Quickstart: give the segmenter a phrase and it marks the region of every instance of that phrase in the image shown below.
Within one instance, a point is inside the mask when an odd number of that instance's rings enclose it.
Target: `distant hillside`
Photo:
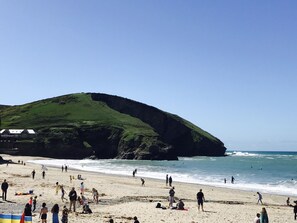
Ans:
[[[0,106],[1,128],[31,128],[37,131],[37,135],[34,139],[18,140],[11,142],[0,143],[0,149],[8,152],[13,148],[19,148],[13,152],[22,155],[34,155],[61,158],[82,158],[91,156],[98,158],[148,159],[166,159],[170,160],[175,159],[179,156],[191,156],[200,155],[219,156],[224,155],[226,149],[221,141],[189,122],[175,115],[164,112],[156,108],[134,101],[120,97],[96,93],[80,93],[61,96],[34,102],[18,106]]]

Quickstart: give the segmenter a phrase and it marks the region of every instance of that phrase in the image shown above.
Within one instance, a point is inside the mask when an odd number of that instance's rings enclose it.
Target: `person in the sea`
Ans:
[[[73,187],[71,191],[69,193],[70,206],[69,211],[70,209],[70,212],[73,205],[73,209],[74,213],[76,210],[76,206],[77,194],[74,187]]]
[[[265,208],[263,207],[261,212],[260,215],[260,223],[269,223],[269,220],[267,212]]]
[[[235,179],[232,175],[231,179],[231,183],[234,184],[234,181]]]
[[[40,213],[39,218],[41,218],[41,222],[44,223],[48,222],[47,221],[47,217],[48,209],[46,206],[46,203],[42,203],[42,207]]]
[[[260,223],[260,213],[257,213],[255,219],[254,218],[254,223]]]
[[[258,196],[258,199],[257,203],[258,205],[260,201],[261,204],[263,204],[262,199],[263,198],[261,193],[259,192],[257,192]]]
[[[9,186],[5,178],[2,184],[1,183],[2,195],[2,200],[6,201],[7,197],[7,191]]]
[[[172,209],[173,205],[175,192],[174,189],[176,188],[172,187],[169,191],[169,207],[171,207]]]
[[[202,191],[202,189],[199,189],[201,190],[197,193],[196,197],[197,195],[198,210],[199,211],[200,211],[200,207],[201,205],[201,210],[204,211],[203,207],[203,203],[205,200],[204,195]]]
[[[59,223],[59,215],[58,217],[59,212],[59,208],[58,204],[54,204],[54,205],[51,210],[52,216],[52,223]]]
[[[169,178],[169,186],[171,187],[172,186],[172,182],[173,182],[171,175]]]

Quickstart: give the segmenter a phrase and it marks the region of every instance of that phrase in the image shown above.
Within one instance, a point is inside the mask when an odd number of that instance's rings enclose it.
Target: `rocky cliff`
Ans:
[[[226,149],[221,141],[193,124],[175,115],[164,112],[154,107],[121,97],[97,93],[81,93],[62,96],[43,100],[18,106],[1,107],[0,114],[2,122],[1,128],[34,128],[37,132],[36,136],[30,139],[15,138],[15,140],[0,139],[0,151],[21,155],[34,155],[61,158],[85,158],[85,157],[135,159],[164,160],[175,160],[179,156],[194,156],[198,155],[217,156],[223,156]]]

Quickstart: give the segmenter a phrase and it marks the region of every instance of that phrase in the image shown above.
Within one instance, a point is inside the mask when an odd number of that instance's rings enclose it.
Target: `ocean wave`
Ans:
[[[232,156],[236,156],[247,157],[251,157],[262,156],[259,154],[247,152],[235,151],[231,152],[227,152],[227,155]]]

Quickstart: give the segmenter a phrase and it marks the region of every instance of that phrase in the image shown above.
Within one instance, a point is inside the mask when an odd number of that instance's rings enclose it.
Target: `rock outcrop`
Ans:
[[[83,158],[87,157],[98,158],[142,159],[151,160],[176,160],[180,156],[223,156],[226,149],[220,140],[191,123],[175,115],[164,112],[154,107],[125,98],[97,93],[81,93],[62,96],[18,106],[1,107],[2,128],[33,128],[37,133],[34,138],[26,139],[6,139],[0,138],[0,152],[21,155],[41,156],[59,158]]]

